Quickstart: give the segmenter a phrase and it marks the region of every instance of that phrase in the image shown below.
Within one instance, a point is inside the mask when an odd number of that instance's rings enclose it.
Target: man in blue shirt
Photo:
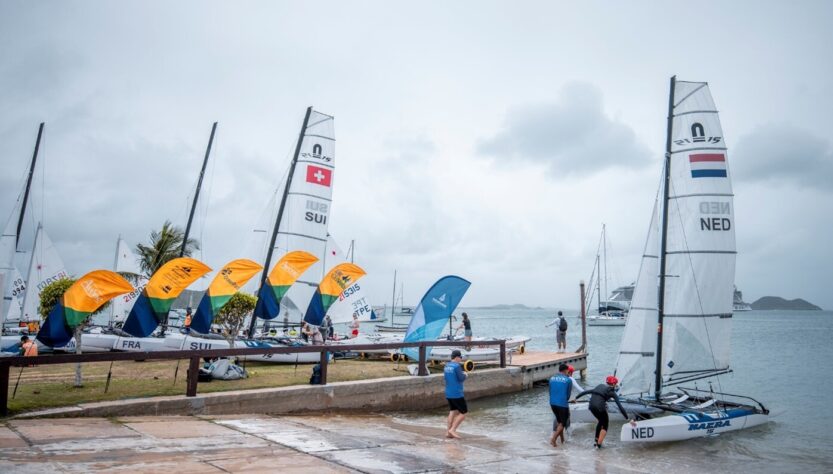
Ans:
[[[456,431],[465,418],[467,411],[467,405],[464,396],[463,386],[466,376],[461,366],[462,358],[461,351],[454,349],[451,354],[451,361],[447,363],[444,369],[445,389],[445,393],[450,409],[447,425],[447,432],[446,436],[449,438],[460,438]]]
[[[572,380],[568,373],[569,366],[566,364],[559,365],[559,372],[549,379],[549,392],[551,409],[555,415],[555,420],[553,424],[553,433],[550,439],[550,444],[557,448],[557,440],[560,435],[562,443],[565,443],[564,429],[568,425],[570,413],[568,402],[572,389]]]

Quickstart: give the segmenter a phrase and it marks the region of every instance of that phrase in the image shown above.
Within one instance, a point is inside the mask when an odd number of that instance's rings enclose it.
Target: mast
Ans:
[[[114,263],[113,270],[117,272],[118,271],[119,251],[119,246],[121,239],[121,235],[119,234],[117,241],[115,252]],[[113,327],[114,314],[115,310],[115,306],[111,301],[110,306],[109,317],[109,321],[108,326]]]
[[[600,263],[600,256],[597,251],[596,266],[597,285],[598,305],[598,312],[601,317],[602,310],[601,287],[601,283],[600,276],[601,272]],[[592,274],[591,277],[592,279]]]
[[[672,134],[675,87],[676,76],[671,76],[670,83],[666,145],[663,181],[663,201],[661,223],[661,245],[659,257],[658,317],[655,380],[655,399],[659,402],[662,388],[662,354],[664,306],[666,271],[666,262],[668,219],[668,207],[669,199]]]
[[[396,290],[396,278],[397,272],[395,268],[394,275],[393,286],[392,297],[391,316],[391,320],[390,322],[392,326],[394,321],[393,319],[395,312]]]
[[[610,292],[609,294],[607,285],[608,279],[607,269],[606,238],[606,227],[603,222],[602,235],[603,249],[603,260],[605,277],[604,282],[604,294],[609,298]]]
[[[260,289],[264,288],[267,280],[277,236],[285,208],[294,172],[300,153],[304,137],[312,110],[311,106],[307,108],[303,122],[296,145],[296,147],[290,167],[275,223],[263,269],[261,276]],[[249,337],[253,337],[257,319],[256,315],[252,314],[251,320],[248,331]]]
[[[203,179],[213,142],[218,122],[214,122],[212,128],[204,159],[198,180],[197,186],[190,213],[187,223],[179,256],[183,257],[185,253],[194,215],[198,201]]]
[[[17,226],[15,240],[15,251],[19,243],[20,236],[30,189],[40,145],[45,122],[41,122],[39,126],[37,137],[28,175]]]

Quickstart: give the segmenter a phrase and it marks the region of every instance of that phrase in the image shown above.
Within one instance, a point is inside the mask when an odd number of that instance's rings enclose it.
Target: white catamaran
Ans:
[[[724,138],[716,109],[707,83],[678,81],[671,77],[665,164],[660,197],[656,203],[617,363],[616,374],[622,381],[620,394],[634,404],[661,411],[661,415],[622,426],[620,438],[625,442],[650,442],[673,441],[709,436],[759,425],[769,420],[769,410],[752,398],[721,393],[719,378],[708,383],[709,390],[680,386],[730,372],[730,340],[736,251],[733,196]]]

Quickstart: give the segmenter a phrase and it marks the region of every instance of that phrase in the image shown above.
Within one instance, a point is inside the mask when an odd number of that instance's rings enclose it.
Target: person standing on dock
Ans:
[[[457,433],[458,428],[465,418],[468,410],[466,401],[464,397],[464,390],[463,385],[467,376],[463,370],[462,365],[462,354],[460,350],[454,349],[451,354],[451,359],[444,367],[445,393],[450,409],[447,422],[446,438],[461,438]]]
[[[595,430],[595,438],[594,447],[601,448],[609,427],[609,419],[607,411],[607,401],[613,399],[625,419],[634,424],[634,420],[630,420],[626,411],[621,404],[620,400],[615,390],[619,380],[613,375],[606,377],[606,384],[601,384],[590,390],[584,391],[575,398],[579,398],[590,393],[589,409],[594,416],[598,421]]]
[[[461,325],[456,330],[464,329],[464,338],[467,343],[467,350],[471,350],[471,342],[473,334],[471,326],[471,322],[466,312],[462,312],[462,321]]]
[[[557,330],[557,345],[558,349],[557,352],[566,352],[566,336],[568,325],[566,320],[563,315],[562,310],[557,312],[558,317],[546,325],[546,328],[558,323]]]
[[[566,442],[564,432],[569,423],[570,413],[568,401],[572,391],[572,379],[568,374],[568,365],[563,363],[559,365],[559,372],[549,379],[549,386],[550,406],[555,416],[555,420],[553,424],[553,432],[550,438],[550,443],[553,447],[557,447],[557,441],[560,436],[563,445]]]

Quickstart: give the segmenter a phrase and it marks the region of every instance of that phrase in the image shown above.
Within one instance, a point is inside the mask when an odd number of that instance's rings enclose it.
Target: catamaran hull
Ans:
[[[626,326],[626,318],[594,318],[590,317],[592,318],[588,318],[587,326]]]
[[[193,336],[186,336],[182,334],[174,334],[166,337],[167,350],[201,350],[230,349],[230,344],[224,339],[212,339]],[[240,358],[249,361],[255,361],[288,364],[303,364],[320,362],[320,355],[316,352],[310,353],[270,354],[240,356]],[[286,346],[255,340],[240,340],[235,342],[235,348],[257,348],[284,347]]]
[[[116,351],[139,352],[150,352],[171,350],[166,344],[166,339],[162,337],[146,337],[142,338],[138,337],[118,337],[113,343],[112,350]]]
[[[666,416],[637,422],[635,426],[628,424],[622,426],[620,435],[623,442],[630,443],[645,443],[668,442],[713,436],[723,433],[749,428],[763,424],[769,421],[769,415],[745,409],[732,409],[725,411],[702,413],[690,412]]]
[[[472,348],[471,350],[467,350],[463,347],[456,348],[450,347],[434,347],[428,357],[428,360],[439,361],[449,361],[450,359],[451,352],[456,349],[461,351],[463,361],[464,360],[471,360],[476,362],[485,361],[492,361],[500,359],[500,350],[493,348]]]
[[[649,417],[661,415],[666,412],[657,408],[638,403],[625,401],[621,402],[630,418]],[[589,411],[589,404],[585,402],[570,403],[570,421],[573,423],[596,423],[598,419]],[[612,420],[620,419],[624,421],[614,401],[607,404],[607,412]]]

